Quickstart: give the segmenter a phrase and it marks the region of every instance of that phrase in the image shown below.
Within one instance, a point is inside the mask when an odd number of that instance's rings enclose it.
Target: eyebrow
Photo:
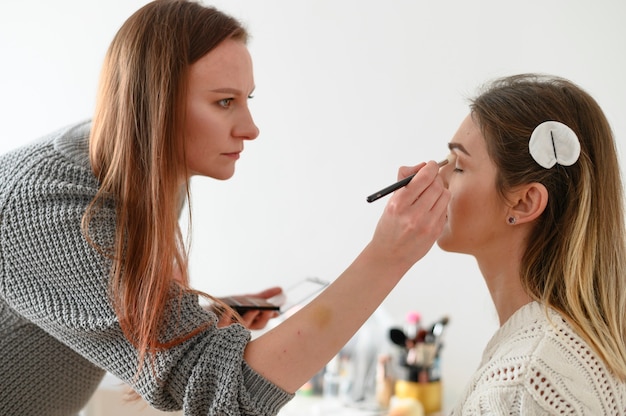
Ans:
[[[242,94],[242,93],[239,89],[226,87],[224,88],[220,88],[212,89],[211,92],[229,94],[235,95]],[[246,95],[251,95],[253,94],[255,89],[253,88],[251,92]]]
[[[467,150],[462,144],[454,142],[450,142],[448,145],[448,146],[451,151],[457,149],[468,156],[471,156],[469,152]]]

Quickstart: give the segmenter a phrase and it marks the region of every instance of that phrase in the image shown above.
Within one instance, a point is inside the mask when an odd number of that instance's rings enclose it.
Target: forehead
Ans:
[[[249,91],[253,86],[252,60],[246,45],[243,41],[228,39],[225,40],[190,66],[189,73],[189,79],[190,83],[196,83],[208,86],[217,87],[223,87],[223,83],[231,84],[229,87],[241,89],[243,91]]]
[[[463,120],[449,145],[450,149],[458,149],[463,153],[469,155],[481,153],[481,149],[486,151],[486,145],[484,137],[479,126],[470,114]]]

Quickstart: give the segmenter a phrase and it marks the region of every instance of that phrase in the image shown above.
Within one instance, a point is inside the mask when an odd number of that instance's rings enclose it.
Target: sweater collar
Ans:
[[[497,348],[500,343],[503,339],[507,339],[513,334],[518,332],[529,325],[540,321],[544,321],[554,316],[554,312],[550,309],[546,309],[540,302],[532,301],[517,310],[514,314],[510,316],[508,320],[496,331],[488,343],[485,349],[485,356],[490,356],[495,348]]]

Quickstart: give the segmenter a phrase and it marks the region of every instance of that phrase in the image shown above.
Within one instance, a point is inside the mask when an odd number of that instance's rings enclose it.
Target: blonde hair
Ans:
[[[182,134],[185,117],[185,101],[188,67],[226,39],[247,40],[246,32],[239,22],[215,9],[184,0],[157,0],[141,8],[126,21],[115,36],[107,52],[102,71],[90,138],[90,158],[93,170],[100,183],[100,188],[83,217],[83,231],[88,234],[90,223],[104,204],[112,203],[117,214],[114,247],[98,247],[112,258],[110,289],[113,306],[124,334],[139,350],[141,364],[146,356],[191,337],[204,328],[198,328],[180,339],[170,340],[159,339],[172,297],[189,290],[187,272],[187,255],[178,220],[188,189]]]
[[[626,380],[626,257],[624,225],[623,191],[615,143],[608,121],[596,101],[578,86],[562,78],[531,74],[524,74],[495,80],[472,102],[471,108],[483,131],[489,153],[497,168],[497,186],[502,196],[517,185],[533,182],[542,183],[549,192],[548,205],[530,235],[522,262],[521,279],[526,290],[534,299],[559,311],[597,352],[619,379]],[[581,143],[581,158],[572,166],[557,166],[546,170],[533,160],[528,151],[529,136],[536,126],[547,120],[560,121],[574,130]]]

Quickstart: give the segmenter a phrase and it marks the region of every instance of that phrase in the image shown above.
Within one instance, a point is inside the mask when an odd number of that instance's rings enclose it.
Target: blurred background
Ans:
[[[364,197],[396,180],[397,167],[447,156],[447,144],[467,112],[467,98],[474,96],[481,84],[495,77],[524,72],[559,74],[581,85],[598,100],[613,126],[623,163],[626,137],[626,25],[626,3],[620,0],[531,0],[523,2],[488,0],[435,2],[399,0],[384,2],[369,0],[217,0],[210,3],[240,19],[253,35],[249,45],[254,60],[256,89],[251,105],[261,136],[246,146],[234,178],[226,182],[197,178],[192,183],[191,277],[195,286],[216,296],[254,292],[276,284],[286,287],[310,275],[333,281],[369,241],[386,200],[368,204]],[[109,43],[124,20],[147,1],[135,0],[40,0],[5,2],[0,7],[0,149],[1,153],[75,121],[91,117],[100,66]],[[437,247],[413,267],[376,314],[387,324],[402,325],[407,311],[419,311],[425,324],[449,315],[442,360],[445,403],[455,403],[480,359],[482,350],[497,326],[497,317],[479,271],[472,257],[445,253]]]

